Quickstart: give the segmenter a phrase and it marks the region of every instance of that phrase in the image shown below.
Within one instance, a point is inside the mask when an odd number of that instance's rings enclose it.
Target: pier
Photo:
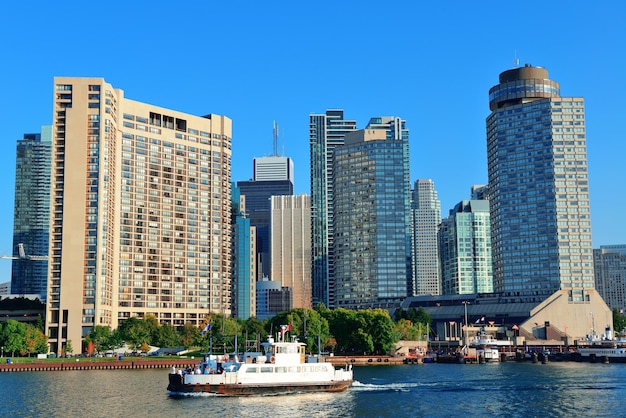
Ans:
[[[195,367],[199,360],[195,359],[155,360],[125,360],[103,361],[94,361],[87,359],[81,359],[75,360],[67,359],[67,361],[57,362],[36,361],[29,363],[20,363],[0,364],[0,372],[44,371],[86,370],[111,370],[134,369],[150,369],[154,368],[163,369],[168,369],[173,367],[182,368]]]

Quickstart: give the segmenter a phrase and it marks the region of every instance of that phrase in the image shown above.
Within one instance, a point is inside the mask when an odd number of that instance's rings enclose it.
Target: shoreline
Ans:
[[[173,367],[180,369],[192,368],[196,366],[200,360],[192,358],[168,359],[157,359],[153,360],[141,359],[115,360],[97,360],[89,358],[81,358],[77,359],[69,359],[62,361],[42,361],[35,358],[33,362],[21,363],[0,364],[0,372],[49,371],[80,370],[113,370],[136,369],[169,369]],[[326,356],[319,359],[339,367],[350,364],[353,366],[381,366],[398,365],[405,364],[404,359],[400,357],[380,356]]]

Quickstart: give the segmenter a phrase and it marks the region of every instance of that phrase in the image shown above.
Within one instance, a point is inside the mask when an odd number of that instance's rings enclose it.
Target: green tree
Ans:
[[[153,341],[155,346],[164,347],[180,347],[181,343],[180,337],[175,328],[169,324],[164,324],[159,327],[157,332],[156,339]]]
[[[13,357],[15,353],[26,352],[26,345],[25,341],[26,329],[26,324],[13,320],[9,320],[3,325],[2,332],[3,336],[2,338],[5,352],[11,352]]]
[[[413,326],[412,322],[407,319],[401,319],[396,322],[395,326],[399,339],[413,341],[417,341],[422,339],[421,330]]]
[[[201,336],[200,331],[197,327],[189,323],[187,323],[179,330],[180,340],[182,344],[185,348],[189,348],[193,346],[198,345]]]
[[[358,311],[366,317],[367,328],[371,337],[373,344],[373,353],[381,355],[388,355],[390,352],[393,345],[397,340],[394,324],[388,312],[388,311],[378,308],[378,309],[363,311]]]
[[[42,354],[48,352],[47,341],[47,337],[36,327],[31,325],[27,325],[25,331],[24,340],[24,344],[25,352],[20,353],[23,355],[26,354]]]
[[[93,343],[96,351],[101,352],[109,349],[109,340],[111,336],[111,331],[110,327],[106,326],[96,325],[84,340],[88,343]]]
[[[620,313],[618,309],[614,307],[613,312],[613,328],[615,332],[620,332],[626,329],[626,319],[623,313]]]
[[[133,350],[138,350],[145,343],[151,344],[151,331],[146,321],[135,317],[131,317],[123,321],[118,329],[119,329],[123,339]]]
[[[282,325],[291,325],[290,335],[296,336],[307,345],[307,352],[314,353],[328,345],[331,339],[328,321],[320,315],[320,313],[314,310],[300,308],[296,308],[279,314],[269,320],[266,325],[266,330],[270,335],[280,333]],[[318,340],[318,336],[321,343],[321,347],[319,347]]]

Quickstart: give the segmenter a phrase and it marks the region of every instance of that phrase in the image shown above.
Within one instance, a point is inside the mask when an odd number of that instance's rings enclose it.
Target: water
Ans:
[[[430,417],[472,415],[476,416],[537,417],[563,417],[567,416],[604,417],[626,416],[621,400],[626,399],[626,364],[596,364],[565,362],[541,364],[507,362],[500,364],[467,365],[441,364],[356,367],[354,386],[343,393],[300,394],[248,397],[222,397],[208,394],[171,397],[166,393],[167,369],[0,373],[0,416],[23,417],[239,417],[395,417]]]

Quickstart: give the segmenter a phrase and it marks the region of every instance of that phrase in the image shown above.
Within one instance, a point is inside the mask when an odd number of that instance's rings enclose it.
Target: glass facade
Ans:
[[[357,309],[382,305],[386,302],[399,301],[407,296],[411,276],[410,251],[410,189],[409,166],[409,134],[404,121],[398,118],[373,118],[365,129],[346,135],[345,145],[335,148],[333,184],[335,280],[336,306]]]
[[[294,183],[290,180],[275,180],[253,181],[238,181],[237,184],[241,194],[246,197],[246,213],[250,220],[250,224],[256,228],[257,238],[256,247],[258,268],[257,269],[257,280],[261,280],[265,277],[271,279],[271,267],[270,263],[271,251],[271,231],[270,227],[271,211],[271,204],[270,200],[272,196],[293,195]]]
[[[332,201],[334,193],[332,179],[334,150],[344,143],[346,133],[356,131],[356,120],[344,120],[344,110],[327,110],[325,114],[310,114],[310,172],[312,213],[311,217],[312,253],[312,300],[313,306],[320,302],[329,307],[335,306],[334,281],[333,224],[333,205]]]
[[[607,245],[593,250],[594,258],[595,284],[600,295],[609,307],[613,309],[618,309],[622,315],[626,309],[626,245]]]
[[[529,84],[527,77],[544,77],[543,83],[552,85],[556,92],[538,95],[531,89],[521,90],[513,97],[493,95],[490,105],[492,112],[487,119],[487,138],[489,193],[491,209],[494,290],[521,301],[541,301],[559,289],[574,289],[570,296],[574,301],[586,299],[584,290],[594,286],[584,105],[583,98],[563,98],[558,96],[558,83],[547,81],[547,71],[537,67],[524,67],[501,73],[501,84],[491,89],[491,93],[509,88],[512,83]]]
[[[441,259],[442,288],[444,295],[487,293],[493,293],[491,245],[491,236],[489,206],[488,200],[464,200],[458,204],[450,212],[450,216],[442,221],[439,231],[439,239]]]
[[[46,301],[47,289],[47,279],[48,261],[44,258],[48,253],[48,248],[50,217],[50,191],[52,130],[52,126],[43,126],[41,132],[36,134],[25,134],[22,140],[17,141],[13,235],[13,256],[11,284],[11,294],[17,295],[34,294],[40,295],[42,301]],[[26,256],[40,256],[33,258],[19,256],[19,244],[22,244]]]

